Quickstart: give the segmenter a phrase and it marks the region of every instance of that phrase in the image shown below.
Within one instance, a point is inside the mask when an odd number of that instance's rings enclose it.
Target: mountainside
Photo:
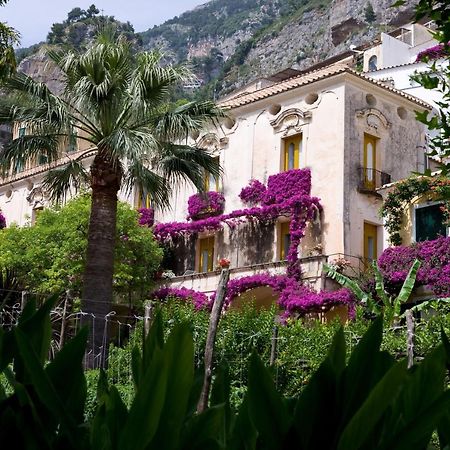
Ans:
[[[214,0],[140,34],[144,48],[160,47],[168,53],[174,62],[189,60],[198,75],[205,84],[213,82],[215,93],[226,93],[259,76],[267,76],[288,67],[301,69],[347,50],[352,44],[357,46],[373,40],[380,31],[387,31],[411,20],[416,0],[408,0],[402,8],[391,8],[392,0],[372,0],[368,1],[354,0]]]
[[[202,88],[195,91],[196,96],[215,97],[225,94],[260,76],[267,76],[289,67],[301,69],[347,50],[352,45],[358,46],[373,40],[380,31],[387,31],[411,20],[413,13],[413,7],[417,0],[407,0],[402,8],[391,8],[392,0],[372,0],[368,1],[352,0],[213,0],[142,33],[135,33],[131,24],[119,24],[122,32],[135,42],[136,50],[158,48],[163,50],[168,61],[176,63],[188,61],[199,78]],[[76,8],[68,14],[68,20],[60,24],[54,24],[47,40],[50,44],[62,44],[81,49],[89,44],[93,31],[92,23],[101,19],[97,10],[85,11]],[[42,51],[24,59],[20,66],[26,73],[33,73],[45,81],[46,75],[38,66],[42,66]]]

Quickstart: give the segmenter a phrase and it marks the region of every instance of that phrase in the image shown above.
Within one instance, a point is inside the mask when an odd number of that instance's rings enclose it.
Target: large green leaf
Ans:
[[[46,366],[45,370],[57,394],[63,403],[64,407],[70,416],[78,423],[82,423],[84,414],[84,409],[86,397],[86,381],[82,363],[83,358],[86,346],[88,329],[84,327],[75,337],[65,344],[52,362]]]
[[[351,290],[358,299],[362,302],[367,304],[371,300],[371,296],[367,293],[362,290],[358,284],[358,283],[325,264],[324,269],[325,273],[331,278],[338,282],[342,286]]]
[[[298,438],[298,448],[306,450],[312,448],[330,448],[335,440],[334,431],[340,418],[340,414],[337,397],[339,388],[340,378],[345,367],[346,349],[344,334],[341,327],[335,335],[327,357],[313,374],[307,385],[298,398],[294,413],[294,425]],[[329,432],[323,433],[324,426]]]
[[[342,430],[360,407],[376,384],[382,379],[394,362],[393,358],[386,353],[380,351],[383,333],[383,318],[380,316],[375,320],[353,351],[343,375],[341,388],[339,391],[339,402],[341,406],[340,417],[340,421]]]
[[[171,333],[164,348],[164,357],[167,362],[167,381],[164,406],[161,413],[158,428],[151,444],[151,448],[157,449],[162,448],[169,450],[178,448],[182,426],[186,416],[190,392],[192,387],[194,374],[193,366],[194,358],[194,351],[192,335],[187,324],[183,324],[175,327]]]
[[[376,261],[374,261],[372,265],[375,281],[375,289],[378,296],[380,298],[386,308],[391,306],[391,299],[387,293],[386,293],[384,285],[383,277],[379,269],[378,265]]]
[[[241,405],[232,429],[229,441],[227,446],[227,450],[255,450],[258,434],[250,418],[248,407],[248,395],[246,395]]]
[[[411,267],[405,280],[403,284],[399,294],[395,300],[394,306],[395,308],[395,315],[398,316],[400,312],[400,305],[405,302],[409,299],[414,288],[415,283],[418,270],[421,264],[419,260],[416,259]]]
[[[368,437],[378,432],[377,424],[380,419],[402,387],[402,383],[406,377],[406,360],[392,366],[374,388],[370,390],[367,397],[360,407],[347,424],[340,437],[337,448],[339,450],[355,450],[364,448],[364,444]]]

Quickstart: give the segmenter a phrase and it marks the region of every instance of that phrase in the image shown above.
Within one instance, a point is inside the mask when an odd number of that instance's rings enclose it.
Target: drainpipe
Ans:
[[[253,179],[254,157],[255,137],[255,132],[256,124],[260,116],[264,113],[265,113],[265,109],[263,109],[257,116],[253,124],[253,131],[252,144],[251,163],[251,179]]]

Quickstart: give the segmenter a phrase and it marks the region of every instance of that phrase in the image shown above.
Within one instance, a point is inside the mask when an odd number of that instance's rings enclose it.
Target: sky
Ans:
[[[186,11],[206,2],[206,0],[75,0],[9,0],[5,7],[0,7],[0,21],[6,22],[21,33],[21,47],[26,47],[44,40],[50,30],[52,23],[61,22],[67,18],[67,13],[76,6],[86,10],[93,3],[106,15],[113,15],[119,20],[124,22],[129,21],[134,27],[136,31],[144,31]]]

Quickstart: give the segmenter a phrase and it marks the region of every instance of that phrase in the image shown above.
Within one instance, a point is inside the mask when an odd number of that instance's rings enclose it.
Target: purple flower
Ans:
[[[208,192],[200,193],[191,196],[188,200],[188,212],[189,214],[188,219],[195,220],[200,219],[206,217],[217,216],[223,213],[225,205],[225,199],[222,193],[213,191]]]
[[[186,301],[192,301],[196,309],[209,309],[211,304],[210,299],[203,293],[188,289],[183,287],[179,288],[173,288],[163,287],[158,289],[152,293],[152,298],[162,301],[166,301],[170,298],[174,298]]]
[[[402,246],[390,247],[383,252],[378,261],[379,268],[388,283],[398,289],[405,280],[409,270],[416,258],[421,261],[421,265],[418,271],[416,279],[418,284],[428,286],[437,296],[442,297],[450,296],[450,237],[441,237],[435,240],[420,242],[412,246]]]
[[[446,47],[444,44],[439,44],[419,52],[416,58],[416,62],[423,61],[427,62],[426,61],[434,59],[438,59],[446,57],[449,55],[448,47],[448,43]]]
[[[143,226],[152,227],[154,223],[154,210],[151,208],[140,208],[139,210],[138,208],[139,218],[139,225]]]
[[[0,229],[2,229],[6,228],[7,224],[6,223],[6,219],[4,215],[0,212]]]
[[[257,180],[252,179],[247,186],[242,189],[239,196],[243,203],[250,205],[254,205],[260,203],[264,198],[267,190],[264,184]]]

